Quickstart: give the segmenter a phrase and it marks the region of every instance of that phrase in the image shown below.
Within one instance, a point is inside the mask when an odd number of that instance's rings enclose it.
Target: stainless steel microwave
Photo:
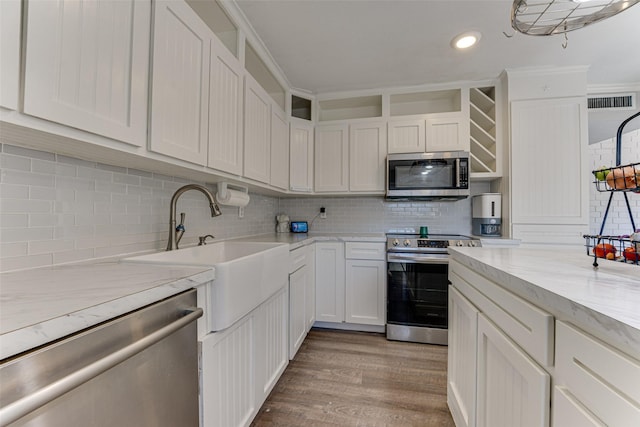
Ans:
[[[415,153],[389,154],[387,158],[387,180],[386,197],[390,199],[435,200],[455,200],[469,197],[469,153],[462,151],[453,152]]]

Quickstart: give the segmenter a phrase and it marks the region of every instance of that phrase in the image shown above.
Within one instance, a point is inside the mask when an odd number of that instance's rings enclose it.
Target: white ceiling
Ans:
[[[517,33],[510,39],[502,33],[515,34],[510,25],[511,0],[278,0],[235,0],[242,10],[293,88],[316,93],[497,78],[503,69],[532,66],[589,65],[588,80],[589,85],[640,84],[640,6],[636,6],[608,19],[568,33],[568,47],[563,49],[564,36],[529,36]],[[479,45],[468,51],[455,51],[450,46],[451,38],[467,30],[479,31],[483,35]]]

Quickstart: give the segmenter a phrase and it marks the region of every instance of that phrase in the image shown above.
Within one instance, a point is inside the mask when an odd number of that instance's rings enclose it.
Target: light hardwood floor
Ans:
[[[455,426],[446,404],[446,382],[447,346],[440,346],[389,341],[381,334],[336,331],[332,330],[312,329],[295,358],[289,365],[253,422],[251,426],[320,426],[324,425],[345,426],[442,426]]]

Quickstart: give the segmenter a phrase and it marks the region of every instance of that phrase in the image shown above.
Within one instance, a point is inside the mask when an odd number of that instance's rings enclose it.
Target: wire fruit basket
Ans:
[[[633,163],[621,166],[621,143],[623,129],[628,122],[640,116],[640,111],[622,122],[618,129],[616,139],[616,166],[609,168],[601,168],[592,172],[595,178],[594,184],[599,192],[610,192],[608,203],[602,221],[599,235],[585,235],[587,254],[593,257],[593,267],[598,268],[598,258],[626,262],[630,262],[636,265],[640,265],[640,230],[636,226],[627,194],[631,192],[640,193],[640,163]],[[606,236],[602,234],[607,220],[613,197],[615,193],[621,193],[624,198],[634,234],[620,236]]]
[[[594,257],[594,266],[597,266],[597,259],[603,259],[638,265],[640,265],[640,229],[638,232],[631,235],[615,236],[589,235],[584,236],[586,240],[585,245],[587,249],[587,255]]]

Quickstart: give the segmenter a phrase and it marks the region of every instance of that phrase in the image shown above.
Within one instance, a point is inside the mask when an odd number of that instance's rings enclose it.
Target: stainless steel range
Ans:
[[[448,246],[480,246],[480,241],[469,236],[436,234],[423,235],[415,234],[387,234],[387,266],[388,270],[387,291],[387,339],[394,340],[446,345],[448,318],[447,312],[448,298]]]

